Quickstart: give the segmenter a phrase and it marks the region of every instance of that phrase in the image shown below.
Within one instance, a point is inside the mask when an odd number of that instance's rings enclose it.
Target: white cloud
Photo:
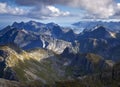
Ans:
[[[113,0],[73,0],[75,1],[70,1],[72,2],[68,4],[71,6],[81,8],[85,10],[89,13],[96,16],[98,18],[109,18],[109,17],[114,15],[115,14],[117,5],[116,4]]]
[[[30,6],[35,7],[27,12],[22,9],[17,7],[15,8],[12,7],[7,5],[6,3],[0,3],[0,9],[1,7],[0,13],[3,13],[16,15],[20,15],[29,14],[26,16],[31,15],[28,17],[41,18],[48,18],[53,17],[66,16],[70,15],[70,12],[66,11],[61,11],[58,7],[57,9],[54,5],[58,4],[61,5],[69,6],[75,8],[79,8],[81,10],[82,8],[85,12],[86,10],[86,14],[82,13],[79,13],[85,15],[84,17],[90,18],[94,17],[92,18],[109,18],[113,17],[111,18],[118,17],[119,19],[120,13],[120,3],[115,2],[115,0],[23,0],[25,1],[19,0],[15,0],[16,3],[23,6]],[[87,13],[87,17],[86,15]]]
[[[106,18],[119,18],[120,16],[120,3],[115,2],[115,0],[70,0],[70,2],[66,4],[68,4],[70,6],[74,7],[81,8],[87,11],[88,16],[86,17],[90,17],[91,19],[91,17],[96,18],[104,18],[102,19]],[[117,17],[116,16],[117,14]]]
[[[0,3],[0,14],[5,14],[18,15],[22,15],[26,13],[27,12],[22,9],[17,7],[12,7],[7,4],[8,3]]]
[[[43,5],[38,8],[39,7],[33,7],[32,9],[28,9],[27,11],[24,9],[18,7],[14,7],[10,6],[6,3],[0,3],[0,14],[4,14],[15,15],[20,15],[29,17],[33,18],[44,19],[53,17],[66,16],[70,15],[70,14],[67,10],[66,12],[62,11],[59,9],[53,6],[49,5],[46,6],[45,4],[45,6]]]
[[[56,4],[69,6],[73,7],[77,8],[76,7],[81,9],[81,8],[85,10],[91,15],[93,15],[93,17],[95,16],[97,18],[108,18],[114,16],[119,10],[120,12],[120,5],[115,2],[115,0],[25,0],[24,2],[21,0],[15,0],[17,4],[22,5],[28,6],[29,5],[38,6],[38,8],[41,4],[44,5],[48,6],[49,5],[54,5]]]
[[[66,11],[65,12],[60,10],[60,9],[57,8],[53,6],[49,5],[45,6],[43,6],[39,8],[33,8],[30,12],[28,16],[33,18],[46,19],[53,17],[67,16],[71,15],[70,14],[70,12]]]
[[[46,8],[52,13],[50,15],[54,17],[61,16],[66,16],[70,15],[70,12],[66,11],[67,12],[64,12],[57,8],[53,6],[47,6]]]
[[[117,3],[117,6],[119,10],[120,8],[120,3]]]

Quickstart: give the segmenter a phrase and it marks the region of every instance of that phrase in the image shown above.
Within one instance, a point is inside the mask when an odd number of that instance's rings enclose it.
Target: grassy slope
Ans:
[[[28,81],[39,80],[44,83],[54,83],[52,82],[61,80],[61,76],[59,74],[58,76],[58,71],[56,70],[54,65],[52,64],[54,64],[52,60],[51,59],[55,60],[57,58],[55,58],[54,54],[51,53],[51,54],[46,51],[42,49],[36,50],[35,49],[33,53],[32,51],[30,52],[26,52],[24,51],[20,53],[15,52],[14,50],[6,46],[0,48],[1,49],[9,52],[10,55],[6,62],[8,67],[10,67],[15,71],[17,76],[20,82],[21,80],[21,82]],[[56,60],[57,61],[53,61],[56,63],[59,65],[59,60]]]
[[[88,76],[85,78],[81,80],[65,81],[62,81],[62,77],[58,74],[58,72],[55,66],[55,62],[58,66],[62,64],[61,63],[60,60],[59,62],[60,56],[55,55],[50,52],[48,52],[45,50],[40,49],[32,51],[27,52],[23,51],[19,53],[18,53],[12,49],[6,46],[3,47],[0,47],[1,51],[2,50],[8,51],[10,55],[7,61],[7,66],[12,68],[15,71],[17,76],[19,80],[23,85],[23,82],[27,83],[27,86],[32,87],[41,87],[40,84],[44,83],[53,84],[54,84],[54,81],[57,81],[55,85],[56,85],[56,87],[75,87],[105,87],[103,86],[108,85],[110,87],[117,87],[118,85],[118,81],[111,79],[108,75],[107,79],[110,79],[110,81],[104,81],[105,79],[100,80],[99,76]],[[102,58],[99,56],[93,54],[90,54],[86,55],[86,58],[92,62],[92,63],[96,65]],[[62,69],[64,67],[60,67],[62,71]],[[56,57],[58,58],[53,58]],[[109,73],[108,71],[107,73]],[[41,81],[42,83],[40,83]],[[17,84],[19,84],[18,82]],[[69,72],[70,74],[70,71]],[[11,85],[11,82],[10,83]]]

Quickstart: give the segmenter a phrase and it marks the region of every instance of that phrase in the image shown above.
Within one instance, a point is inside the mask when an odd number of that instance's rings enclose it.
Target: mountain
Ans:
[[[18,29],[25,29],[26,31],[30,31],[35,33],[39,35],[40,34],[44,35],[48,35],[55,38],[60,39],[66,40],[69,41],[74,40],[68,37],[72,35],[74,36],[75,36],[75,35],[72,29],[68,29],[68,32],[64,32],[65,28],[58,25],[59,24],[51,23],[45,24],[33,21],[30,21],[25,23],[23,22],[20,23],[14,22],[11,27],[14,27]],[[64,36],[67,36],[65,39]]]
[[[65,29],[65,28],[58,25],[54,23],[50,23],[46,24],[33,21],[29,21],[29,22],[14,23],[10,26],[8,26],[0,31],[0,77],[2,81],[7,82],[5,81],[10,80],[10,82],[8,81],[11,85],[11,81],[13,81],[13,83],[17,81],[16,85],[22,83],[24,84],[22,85],[31,85],[35,83],[38,84],[40,83],[45,85],[46,84],[52,84],[56,85],[62,82],[67,81],[71,81],[76,82],[76,79],[82,81],[86,82],[86,79],[90,80],[92,83],[91,78],[95,79],[101,76],[102,71],[106,75],[106,70],[110,71],[108,72],[107,73],[110,74],[114,72],[110,70],[113,70],[118,61],[120,61],[119,57],[120,36],[120,31],[112,31],[106,27],[102,26],[103,25],[98,25],[89,29],[85,29],[84,31],[79,34],[75,34],[73,30],[70,28],[66,30],[62,30]],[[97,82],[103,85],[100,87],[104,87],[102,82],[100,82],[102,78],[98,78]],[[102,81],[109,77],[104,76],[104,74],[103,75]],[[3,79],[8,79],[6,80],[2,80]],[[35,86],[38,87],[40,86]]]
[[[74,87],[72,86],[79,87],[89,87],[87,86],[92,87],[118,87],[119,86],[120,76],[118,73],[119,73],[120,69],[120,63],[118,63],[114,65],[114,68],[110,68],[106,70],[103,71],[103,72],[92,75],[84,76],[84,77],[72,80],[63,81],[57,82],[56,83],[56,87],[64,87],[62,86],[67,87]]]
[[[33,21],[30,21],[26,23],[23,22],[19,23],[15,22],[12,24],[12,28],[13,27],[20,29],[25,29],[29,31],[31,31],[38,32],[40,28],[41,28],[41,29],[45,27],[45,24]]]
[[[25,50],[27,50],[35,48],[43,48],[54,51],[55,53],[60,54],[68,47],[69,48],[78,48],[74,50],[78,51],[76,52],[87,53],[92,53],[100,55],[105,58],[108,59],[115,61],[119,61],[119,56],[116,56],[116,54],[111,55],[113,56],[108,55],[112,52],[110,51],[118,46],[119,46],[120,40],[120,36],[119,38],[120,33],[118,32],[114,32],[103,26],[100,26],[98,25],[88,30],[84,30],[82,33],[78,34],[75,34],[70,28],[67,32],[63,31],[64,28],[54,23],[51,23],[45,24],[33,21],[31,21],[24,23],[25,22],[18,23],[14,22],[12,26],[9,26],[5,28],[0,31],[0,40],[1,40],[0,44],[2,44],[13,43],[17,45],[21,48]],[[40,27],[39,28],[34,26],[36,25]],[[39,31],[34,31],[34,30],[38,30]],[[35,27],[31,27],[31,26],[33,26]],[[48,33],[49,30],[49,35]]]
[[[76,55],[73,54],[73,57],[69,56],[72,54],[68,54],[68,56],[62,55],[58,55],[51,51],[43,49],[35,49],[27,51],[21,50],[20,48],[9,45],[7,46],[0,46],[0,78],[2,78],[6,79],[20,82],[33,81],[37,80],[44,84],[53,83],[56,81],[60,81],[69,79],[83,74],[84,75],[98,72],[98,69],[100,72],[103,66],[106,67],[112,67],[106,62],[101,62],[104,61],[101,57],[94,54]],[[97,68],[94,67],[99,67]],[[82,72],[87,72],[85,73]],[[99,69],[100,67],[101,69]],[[87,71],[84,71],[85,70]]]
[[[65,76],[64,69],[62,68],[63,66],[61,65],[62,63],[58,57],[57,56],[57,55],[52,52],[42,49],[35,49],[27,52],[22,50],[19,53],[14,50],[14,48],[17,49],[15,48],[17,47],[12,48],[7,46],[1,46],[0,49],[0,78],[22,82],[27,81],[39,80],[40,81],[43,83],[51,83],[55,81],[59,80]]]
[[[68,64],[67,70],[68,76],[69,74],[76,77],[77,77],[95,73],[98,73],[105,69],[109,67],[112,67],[114,63],[111,63],[110,65],[109,60],[105,60],[105,58],[103,58],[103,57],[96,54],[90,53],[74,53],[70,51],[72,50],[68,48],[67,47],[61,55],[65,60],[66,57],[66,60],[70,60],[68,62],[66,61],[65,65],[67,66]]]
[[[1,40],[0,44],[4,44],[13,43],[17,45],[21,48],[25,50],[27,50],[35,48],[43,48],[54,51],[55,53],[60,54],[68,47],[69,48],[77,48],[76,50],[77,52],[86,53],[94,53],[100,55],[105,58],[108,59],[116,61],[120,60],[119,59],[117,55],[116,57],[116,54],[111,55],[113,56],[108,55],[112,52],[110,51],[118,46],[119,46],[120,40],[119,36],[120,34],[119,32],[115,32],[111,31],[107,28],[103,26],[100,26],[98,25],[88,30],[84,30],[82,33],[78,34],[76,34],[70,29],[67,31],[66,32],[61,29],[66,29],[54,23],[51,23],[45,24],[33,21],[30,21],[25,23],[24,22],[18,23],[14,22],[12,26],[9,26],[5,28],[0,31],[0,40]],[[40,27],[39,28],[34,26],[36,25]],[[34,31],[34,30],[38,30],[39,31]],[[31,27],[32,26],[33,26],[35,27]],[[49,30],[49,35],[48,33]]]
[[[91,29],[87,31],[88,30],[84,31],[83,32],[82,36],[79,37],[84,38],[94,38],[99,39],[100,38],[104,39],[111,38],[115,38],[115,36],[116,38],[115,33],[111,32],[112,31],[106,30],[108,29],[102,26],[96,26],[96,27]]]
[[[112,31],[116,31],[116,32],[120,30],[119,28],[120,26],[120,22],[118,21],[82,21],[78,22],[71,24],[77,27],[80,27],[78,28],[84,30],[88,30],[93,28],[94,27],[100,25],[98,26],[103,26]],[[77,30],[79,31],[81,30]]]
[[[45,24],[33,21],[30,21],[25,23],[23,22],[19,23],[15,22],[12,24],[12,27],[14,27],[18,29],[25,29],[25,30],[34,32],[40,34],[52,35],[55,36],[56,34],[56,37],[58,33],[62,33],[62,31],[59,26],[60,25],[54,24],[56,23],[51,23]],[[57,29],[56,30],[56,28],[57,28]]]
[[[119,33],[113,32],[106,28],[102,26],[98,26],[96,27],[86,31],[84,31],[80,34],[79,35],[77,39],[80,44],[79,48],[80,50],[80,52],[85,53],[93,53],[103,56],[104,58],[111,59],[115,61],[119,61],[119,56],[116,56],[116,54],[113,54],[113,57],[110,56],[111,52],[110,51],[114,48],[119,46],[120,40],[118,37],[119,35]]]
[[[5,87],[14,87],[12,86],[19,87],[32,87],[30,86],[35,87],[44,87],[42,86],[47,87],[64,87],[62,86],[67,87],[74,87],[72,86],[79,87],[89,87],[87,86],[92,87],[118,87],[119,85],[120,77],[119,79],[120,75],[118,74],[120,70],[119,68],[120,64],[120,63],[118,63],[114,65],[114,68],[110,68],[106,70],[105,70],[98,74],[98,73],[93,75],[89,75],[77,78],[77,79],[68,80],[62,81],[58,81],[54,83],[56,84],[47,84],[45,85],[39,82],[38,80],[30,82],[29,84],[27,83],[23,83],[11,81],[6,80],[2,79],[0,79],[0,86]]]
[[[8,26],[10,27],[7,27],[4,29],[0,31],[1,33],[0,40],[1,40],[0,44],[3,44],[14,43],[23,49],[27,50],[29,49],[38,48],[36,47],[43,48],[44,48],[55,51],[55,52],[60,53],[67,47],[71,45],[71,43],[66,41],[61,40],[48,35],[44,35],[33,33],[35,32],[28,31],[24,29],[19,29],[15,28]]]

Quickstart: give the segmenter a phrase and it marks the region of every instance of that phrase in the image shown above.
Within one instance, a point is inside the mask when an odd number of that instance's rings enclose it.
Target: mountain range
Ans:
[[[119,28],[120,22],[118,21],[107,21],[103,20],[105,21],[101,20],[101,21],[96,20],[92,21],[93,20],[89,21],[85,20],[87,21],[82,21],[81,19],[81,21],[74,23],[71,25],[78,27],[77,30],[78,32],[86,30],[89,30],[93,28],[93,29],[97,26],[103,26],[110,30],[116,32],[114,31],[118,32],[120,29]]]
[[[81,87],[112,87],[114,86],[109,86],[109,84],[104,85],[103,81],[106,79],[110,79],[111,82],[115,79],[109,77],[110,76],[116,77],[117,75],[119,78],[119,74],[118,74],[113,72],[120,72],[119,71],[119,69],[112,71],[115,68],[113,67],[118,68],[120,59],[119,60],[120,44],[120,32],[116,27],[114,31],[105,26],[98,23],[95,27],[90,27],[79,34],[74,33],[74,31],[72,28],[66,29],[65,27],[61,27],[60,25],[54,23],[50,23],[46,24],[33,21],[28,21],[30,22],[23,22],[19,23],[15,22],[11,25],[6,27],[0,31],[0,79],[3,83],[1,84],[5,84],[4,82],[8,82],[8,83],[13,86],[7,86],[7,87],[13,87],[15,82],[16,86],[17,87],[27,87],[27,85],[31,85],[36,84],[32,87],[42,87],[41,85],[51,84],[54,85],[61,85],[55,87],[62,87],[64,86],[60,84],[68,83],[72,84],[70,83],[83,84],[85,85]],[[98,81],[97,79],[98,83],[94,84],[94,86],[85,83],[88,78],[90,82],[92,77],[94,79],[92,83],[93,85],[94,81],[99,77]],[[108,74],[108,77],[106,76],[104,75]],[[78,81],[82,81],[84,83],[82,83]],[[16,84],[20,84],[20,82],[22,86]],[[6,87],[5,85],[1,87]],[[74,87],[72,86],[67,86],[70,87]],[[110,73],[114,74],[114,76]],[[100,76],[103,75],[103,77]],[[67,30],[66,32],[65,29]],[[40,82],[39,86],[38,85]],[[113,84],[115,83],[110,83]],[[102,86],[97,86],[100,85]],[[80,86],[75,86],[78,87]]]

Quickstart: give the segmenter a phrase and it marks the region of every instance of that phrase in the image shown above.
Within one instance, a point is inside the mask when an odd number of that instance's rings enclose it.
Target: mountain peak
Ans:
[[[24,28],[22,27],[26,24],[23,22],[19,22],[21,23],[15,22],[14,22],[11,27],[19,28],[17,29]]]
[[[33,21],[32,20],[28,22],[25,23],[32,25],[30,24],[35,25],[33,24],[38,25],[46,25],[44,23]]]
[[[13,25],[18,24],[24,24],[23,20],[22,22],[18,23],[20,22],[14,22]]]
[[[49,22],[51,23],[47,23],[47,25],[59,25],[53,22]]]
[[[49,22],[51,23],[47,23],[46,26],[50,28],[53,28],[55,26],[59,26],[59,25],[53,22]]]
[[[107,31],[107,30],[104,26],[98,25],[96,26],[90,30],[93,31],[99,31],[97,30],[103,31]]]
[[[36,23],[36,22],[32,20],[30,21],[28,22],[30,23]]]

